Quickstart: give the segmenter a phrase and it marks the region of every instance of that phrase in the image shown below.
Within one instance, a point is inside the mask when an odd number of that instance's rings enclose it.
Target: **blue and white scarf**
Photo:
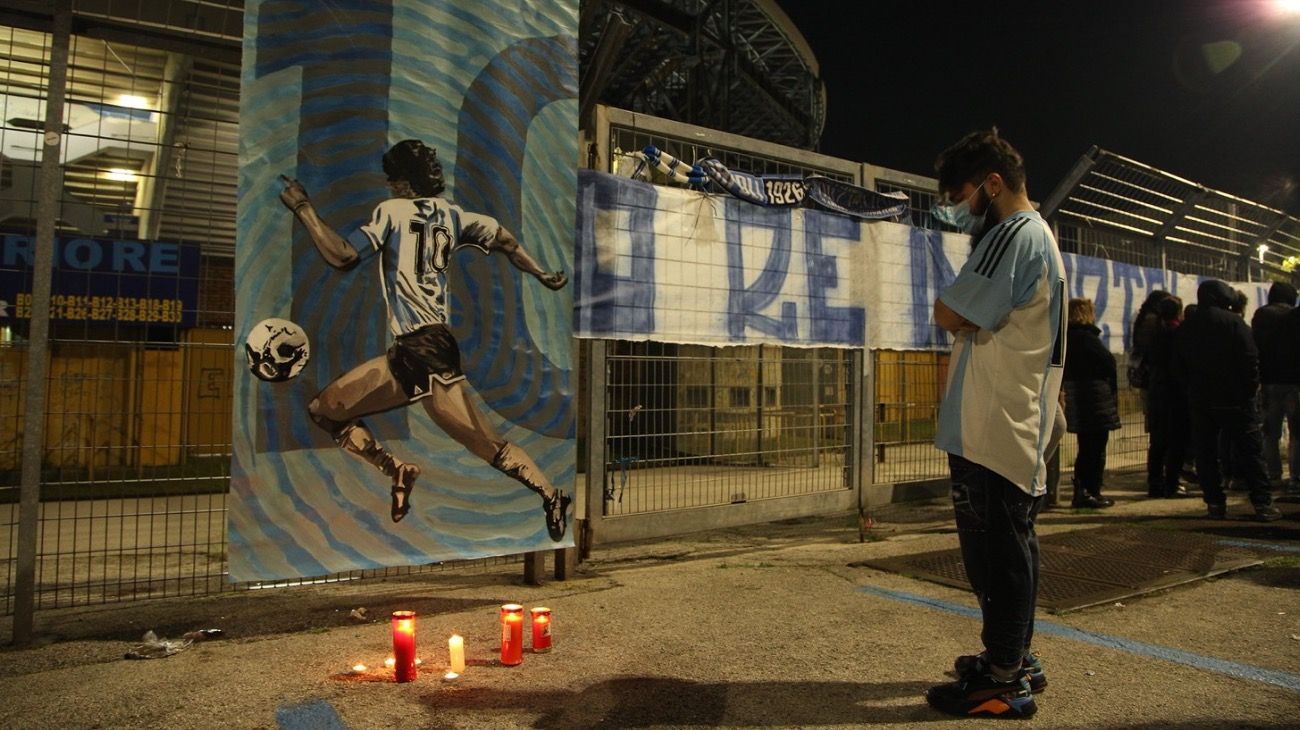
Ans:
[[[634,175],[638,175],[644,165],[652,165],[672,181],[700,188],[712,182],[736,197],[762,206],[803,206],[810,202],[831,211],[864,219],[877,220],[900,217],[908,212],[908,198],[904,192],[881,193],[819,175],[799,176],[760,176],[730,170],[718,160],[709,157],[691,166],[651,145],[631,155],[642,161]]]

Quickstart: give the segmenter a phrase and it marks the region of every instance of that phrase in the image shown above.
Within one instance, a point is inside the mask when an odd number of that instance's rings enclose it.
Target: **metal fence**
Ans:
[[[159,240],[200,249],[193,328],[76,312],[78,300],[54,298],[43,380],[47,398],[40,501],[36,519],[34,609],[402,575],[443,568],[435,565],[347,572],[296,581],[232,584],[226,579],[226,505],[231,447],[231,386],[236,358],[231,329],[234,311],[233,261],[237,167],[241,2],[106,3],[84,0],[73,5],[80,32],[67,40],[63,151],[54,212],[59,234],[136,241]],[[40,141],[54,59],[52,22],[32,19],[31,27],[0,27],[0,235],[31,236],[39,215]],[[0,614],[15,613],[19,546],[21,458],[26,397],[35,384],[28,372],[28,314],[13,302],[6,302],[0,325]],[[13,254],[0,261],[0,275],[31,277],[30,263]],[[520,562],[516,556],[470,562],[482,567]]]
[[[710,158],[717,159],[730,169],[761,175],[781,175],[802,176],[814,174],[860,185],[860,164],[735,135],[635,113],[610,107],[598,106],[595,112],[593,156],[587,163],[591,168],[628,176],[641,164],[631,154],[652,145],[688,163]],[[669,184],[658,171],[648,171],[651,180],[660,184]]]
[[[845,350],[750,346],[725,348],[646,342],[613,342],[606,361],[606,461],[603,514],[613,516],[731,504],[851,488],[849,470],[854,430],[849,422],[853,397],[850,358]]]
[[[83,2],[68,64],[68,156],[63,163],[55,219],[63,231],[201,246],[195,327],[145,325],[124,320],[54,319],[43,382],[49,396],[36,547],[36,607],[47,608],[303,583],[231,584],[225,580],[230,394],[236,358],[232,340],[234,207],[237,167],[240,3],[200,3],[135,4],[132,19],[108,12],[108,3]],[[933,352],[872,352],[865,368],[861,352],[768,347],[722,348],[614,342],[602,350],[599,401],[581,403],[585,428],[600,433],[599,502],[589,513],[622,517],[843,494],[864,482],[901,483],[945,476],[944,460],[931,441],[947,355]],[[687,161],[714,156],[735,169],[760,174],[820,174],[882,190],[906,190],[912,197],[912,224],[928,227],[933,180],[611,109],[597,108],[590,164],[598,169],[618,170],[627,153],[651,143]],[[37,141],[51,70],[51,33],[43,27],[0,27],[0,90],[6,110],[0,125],[0,221],[9,231],[30,232],[39,218]],[[0,612],[13,613],[24,398],[34,384],[27,370],[27,324],[10,317],[0,332]],[[1135,463],[1145,443],[1133,391],[1125,390],[1121,405],[1125,428],[1111,440],[1111,467]],[[1245,249],[1217,252],[1211,244],[1179,246],[1193,234],[1177,232],[1159,259],[1171,268],[1220,265],[1223,255],[1242,262]],[[1117,259],[1133,248],[1092,223],[1062,230],[1063,245]],[[1295,242],[1295,226],[1285,221],[1257,235],[1281,255]],[[425,567],[339,573],[313,580],[336,581],[437,569]],[[1254,217],[1202,204],[1225,220]],[[1194,206],[1187,215],[1209,221],[1214,217]],[[1066,468],[1072,458],[1073,440],[1066,440]],[[492,566],[518,558],[475,561]]]
[[[1218,191],[1104,150],[1093,148],[1083,155],[1071,172],[1043,202],[1042,213],[1057,227],[1062,250],[1147,266],[1237,281],[1300,280],[1300,219],[1268,206]]]

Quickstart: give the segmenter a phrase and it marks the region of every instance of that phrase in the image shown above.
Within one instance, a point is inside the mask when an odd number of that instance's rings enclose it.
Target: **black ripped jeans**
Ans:
[[[1030,496],[1005,478],[984,467],[958,456],[949,454],[954,509],[964,567],[979,602],[983,618],[982,640],[990,663],[1003,667],[1018,665],[1031,645],[1039,575],[1039,548],[1034,526],[1044,498]]]

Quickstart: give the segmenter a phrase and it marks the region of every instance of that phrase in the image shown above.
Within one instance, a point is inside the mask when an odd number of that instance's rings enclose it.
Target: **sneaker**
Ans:
[[[1114,505],[1114,501],[1109,499],[1086,494],[1080,497],[1073,498],[1071,502],[1071,507],[1075,509],[1085,508],[1088,509],[1104,509]]]
[[[1207,517],[1210,519],[1221,520],[1226,518],[1226,504],[1207,504]]]
[[[1272,505],[1267,505],[1263,506],[1256,506],[1253,518],[1257,521],[1266,522],[1275,521],[1281,519],[1282,514],[1278,508]]]
[[[1022,670],[1028,682],[1031,692],[1036,694],[1045,690],[1047,686],[1047,681],[1039,655],[1034,653],[1024,655],[1022,662]],[[959,678],[968,675],[988,672],[989,668],[984,654],[958,656],[954,662],[954,672]]]
[[[558,542],[562,540],[567,530],[567,511],[572,499],[561,490],[555,489],[551,497],[543,497],[543,506],[548,532],[552,540]]]
[[[934,708],[947,714],[961,716],[981,716],[1022,719],[1031,717],[1038,710],[1024,673],[1011,682],[1001,682],[986,673],[964,675],[957,681],[931,687],[926,694],[927,702]]]

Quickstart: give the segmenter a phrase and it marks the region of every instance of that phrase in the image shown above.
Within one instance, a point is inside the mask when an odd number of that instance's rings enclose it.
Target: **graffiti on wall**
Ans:
[[[236,275],[239,364],[234,385],[236,420],[230,515],[232,580],[264,580],[514,553],[572,545],[572,484],[575,470],[569,287],[577,127],[576,1],[339,0],[325,13],[295,0],[249,2],[241,104],[241,177]]]

